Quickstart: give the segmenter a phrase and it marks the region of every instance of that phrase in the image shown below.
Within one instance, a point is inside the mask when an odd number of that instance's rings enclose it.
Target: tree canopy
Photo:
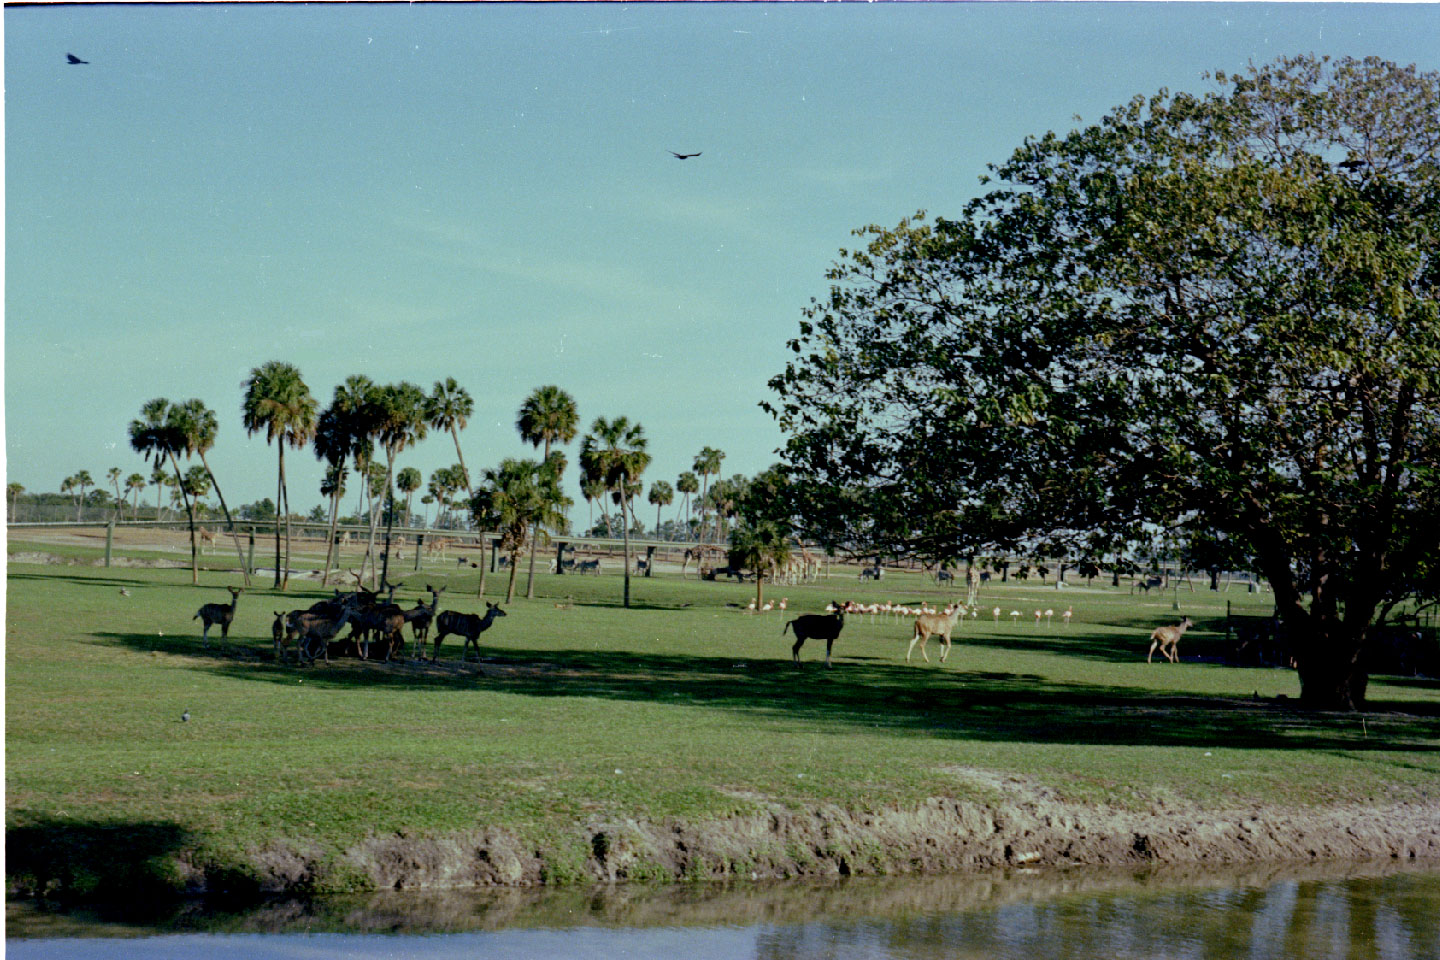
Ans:
[[[983,181],[992,186],[953,219],[914,216],[892,229],[863,228],[864,247],[840,253],[828,298],[813,303],[790,346],[797,357],[770,383],[778,399],[768,407],[789,435],[785,456],[809,489],[804,512],[821,533],[942,560],[1025,543],[1064,544],[1077,556],[1093,557],[1161,529],[1188,526],[1238,544],[1273,585],[1280,613],[1298,641],[1303,700],[1313,706],[1352,708],[1364,702],[1363,643],[1410,583],[1424,585],[1440,549],[1440,76],[1381,61],[1295,57],[1214,79],[1213,93],[1140,96],[1084,129],[1029,139]]]

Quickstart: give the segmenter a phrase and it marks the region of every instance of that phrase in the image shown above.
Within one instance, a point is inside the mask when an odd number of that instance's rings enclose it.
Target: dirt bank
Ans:
[[[1440,800],[1376,807],[1353,806],[1306,810],[1254,807],[1212,811],[1159,804],[1149,810],[1135,811],[1062,803],[1042,787],[977,771],[962,771],[996,787],[1005,799],[992,805],[947,799],[860,813],[823,805],[796,810],[753,796],[754,814],[704,823],[598,820],[541,844],[526,844],[504,831],[484,831],[438,838],[396,835],[364,839],[335,859],[301,848],[279,847],[256,852],[240,870],[184,866],[180,877],[190,892],[207,892],[244,874],[263,892],[350,889],[459,889],[575,882],[702,880],[957,873],[1021,866],[1174,864],[1208,865],[1391,859],[1440,861]]]

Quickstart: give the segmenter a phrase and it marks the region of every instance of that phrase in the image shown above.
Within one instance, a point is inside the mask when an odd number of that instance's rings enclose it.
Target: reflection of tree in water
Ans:
[[[757,938],[756,960],[778,960],[901,957],[911,960],[967,958],[1070,958],[1245,957],[1257,960],[1339,956],[1352,960],[1440,956],[1440,916],[1434,909],[1440,878],[1431,874],[1318,881],[1283,880],[1266,888],[1240,887],[1147,894],[1134,892],[1074,895],[1047,902],[1006,904],[954,914],[903,915],[883,920],[844,920],[784,925],[764,929]]]

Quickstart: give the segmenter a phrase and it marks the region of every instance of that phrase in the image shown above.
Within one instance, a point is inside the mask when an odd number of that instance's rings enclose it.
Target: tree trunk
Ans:
[[[1368,673],[1361,663],[1364,635],[1356,636],[1338,618],[1312,618],[1308,625],[1311,635],[1303,650],[1295,651],[1301,688],[1300,703],[1308,709],[1336,711],[1354,711],[1363,709],[1368,685]]]
[[[283,574],[280,584],[282,592],[288,588],[288,577],[291,554],[291,541],[290,512],[288,504],[288,488],[285,482],[283,460],[283,436],[280,441],[280,479],[282,496],[285,502],[284,506],[285,548]]]
[[[327,542],[327,551],[324,570],[322,572],[322,586],[328,585],[329,570],[336,553],[336,533],[338,525],[339,489],[338,485],[331,495],[332,503],[330,513]]]
[[[200,450],[199,455],[208,477],[217,494],[226,518],[226,524],[232,535],[240,563],[245,588],[250,586],[250,578],[248,566],[245,561],[245,556],[229,510],[214,474],[209,467],[204,452]]]
[[[514,591],[515,587],[518,568],[518,561],[521,550],[512,550],[510,553],[510,569],[506,597],[506,604],[513,602]]]
[[[386,528],[384,558],[382,563],[381,582],[382,586],[388,579],[388,566],[392,548],[392,536],[394,513],[393,497],[390,486],[393,472],[393,453],[387,449],[387,466],[385,480],[380,499],[382,506],[389,500],[391,506],[386,516]]]
[[[283,457],[283,438],[277,444],[279,463],[277,474],[277,493],[275,505],[276,512],[275,525],[275,577],[273,588],[280,589],[281,581],[281,561],[282,555],[281,526],[284,480]]]
[[[191,549],[192,571],[192,585],[198,586],[198,551],[196,537],[194,512],[183,483],[179,469],[178,461],[172,453],[170,458],[179,483],[178,487],[184,500],[189,521],[189,532]]]
[[[630,564],[629,523],[627,517],[627,510],[628,498],[625,493],[628,482],[628,477],[622,473],[620,491],[621,489],[621,520],[624,545],[624,578],[623,605],[627,610],[630,606]]]
[[[529,566],[527,580],[527,599],[533,599],[533,591],[537,544],[538,546],[538,520],[532,525],[529,556]],[[544,462],[548,463],[551,446],[551,441],[547,436],[544,447]]]

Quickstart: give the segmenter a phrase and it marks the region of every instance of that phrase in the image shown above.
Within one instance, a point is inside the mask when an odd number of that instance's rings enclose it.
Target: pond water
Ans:
[[[276,901],[240,910],[187,902],[146,916],[118,908],[57,912],[26,904],[7,904],[7,955],[15,960],[212,957],[277,958],[554,958],[567,956],[726,960],[730,958],[906,958],[1137,958],[1353,958],[1399,960],[1440,957],[1440,867],[1387,863],[1256,867],[1232,871],[1166,869],[1147,871],[1052,870],[989,875],[738,886],[624,887],[553,891],[506,890],[476,894],[393,893],[366,897]]]

